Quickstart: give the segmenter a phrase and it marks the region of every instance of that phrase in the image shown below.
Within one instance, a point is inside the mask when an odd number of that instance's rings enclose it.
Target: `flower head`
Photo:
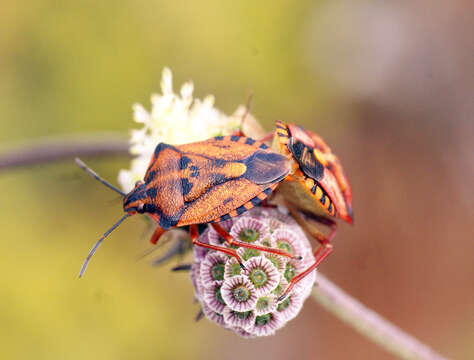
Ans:
[[[278,242],[284,242],[288,248],[281,247],[303,257],[303,260],[289,260],[281,256],[252,249],[239,247],[236,251],[244,261],[245,270],[242,270],[235,258],[224,255],[213,250],[206,252],[204,258],[196,258],[191,270],[191,274],[197,298],[203,307],[204,315],[210,314],[210,320],[218,323],[244,337],[264,336],[273,334],[299,313],[305,300],[309,295],[315,280],[315,270],[297,284],[287,298],[280,302],[276,301],[287,287],[291,278],[309,266],[314,260],[309,242],[300,228],[277,209],[267,209],[255,208],[223,225],[234,237],[241,241],[278,248]],[[204,232],[200,237],[211,237],[214,230],[210,229],[208,233]],[[272,235],[270,231],[270,224],[278,224]],[[194,247],[195,255],[200,254],[198,247]],[[217,242],[217,235],[212,242]]]

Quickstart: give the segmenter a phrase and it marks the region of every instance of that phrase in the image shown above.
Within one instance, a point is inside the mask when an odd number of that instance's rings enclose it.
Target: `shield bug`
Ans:
[[[320,136],[293,124],[287,125],[277,120],[272,146],[274,150],[285,156],[291,163],[291,171],[279,185],[277,191],[282,195],[291,214],[298,223],[322,245],[314,252],[315,262],[302,272],[292,278],[288,287],[280,298],[280,300],[290,292],[294,285],[313,270],[331,253],[333,248],[331,241],[335,234],[337,226],[334,219],[339,218],[351,224],[353,223],[352,201],[352,193],[350,185],[338,158]],[[328,236],[319,231],[314,222],[329,226],[331,230]]]
[[[100,238],[91,250],[83,264],[79,276],[82,276],[90,259],[103,240],[121,223],[127,218],[135,214],[145,214],[152,218],[158,225],[151,239],[155,244],[163,233],[175,227],[189,226],[190,237],[193,244],[225,253],[236,258],[243,267],[242,262],[233,246],[250,248],[293,258],[291,254],[279,249],[264,247],[233,239],[218,223],[243,213],[263,201],[290,172],[290,163],[286,157],[270,149],[263,143],[247,137],[233,136],[220,136],[205,141],[175,146],[161,143],[156,147],[143,181],[138,181],[132,191],[126,194],[99,177],[80,160],[76,159],[77,164],[95,178],[124,197],[123,204],[125,215]],[[228,247],[199,242],[197,225],[210,223],[225,240]]]

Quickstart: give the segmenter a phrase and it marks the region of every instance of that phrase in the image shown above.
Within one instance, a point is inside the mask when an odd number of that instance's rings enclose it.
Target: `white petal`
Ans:
[[[167,67],[166,66],[163,70],[162,74],[161,87],[163,94],[171,94],[173,93],[172,84],[172,74],[171,70]]]

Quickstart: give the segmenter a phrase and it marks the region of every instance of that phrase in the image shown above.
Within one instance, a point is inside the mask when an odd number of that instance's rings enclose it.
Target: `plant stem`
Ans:
[[[334,284],[320,273],[318,273],[316,283],[311,296],[322,306],[345,323],[383,348],[394,355],[402,359],[422,359],[437,360],[446,359],[410,335],[406,333],[373,311],[369,309]]]
[[[117,134],[103,134],[105,135],[85,136],[76,136],[68,138],[61,137],[61,138],[44,139],[37,143],[19,146],[5,150],[0,153],[0,171],[12,168],[62,160],[72,159],[77,156],[87,157],[94,156],[127,155],[128,151],[129,145],[125,136]]]

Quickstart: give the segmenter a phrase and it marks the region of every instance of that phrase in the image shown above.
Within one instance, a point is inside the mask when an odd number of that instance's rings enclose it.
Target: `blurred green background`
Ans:
[[[474,358],[473,205],[472,189],[473,165],[472,43],[472,5],[469,1],[399,3],[382,1],[180,1],[19,1],[2,3],[0,33],[0,141],[4,149],[49,137],[117,132],[125,134],[133,127],[131,105],[137,101],[148,107],[150,94],[158,91],[162,67],[169,66],[173,70],[175,90],[186,80],[194,80],[196,97],[215,94],[217,107],[230,114],[253,93],[253,113],[270,130],[276,118],[295,122],[321,134],[339,154],[354,188],[355,227],[342,225],[336,238],[334,254],[319,269],[357,298],[450,358]],[[137,261],[137,256],[149,248],[145,223],[137,217],[127,222],[102,246],[83,280],[76,279],[79,268],[92,243],[122,214],[120,200],[67,161],[0,172],[2,193],[0,285],[0,358],[5,359],[345,359],[388,359],[392,358],[309,300],[298,318],[273,337],[246,341],[204,320],[196,324],[192,319],[197,311],[188,275],[169,272],[172,263],[159,268],[149,266],[153,256]],[[88,159],[89,165],[114,182],[119,169],[129,166],[126,158]]]

